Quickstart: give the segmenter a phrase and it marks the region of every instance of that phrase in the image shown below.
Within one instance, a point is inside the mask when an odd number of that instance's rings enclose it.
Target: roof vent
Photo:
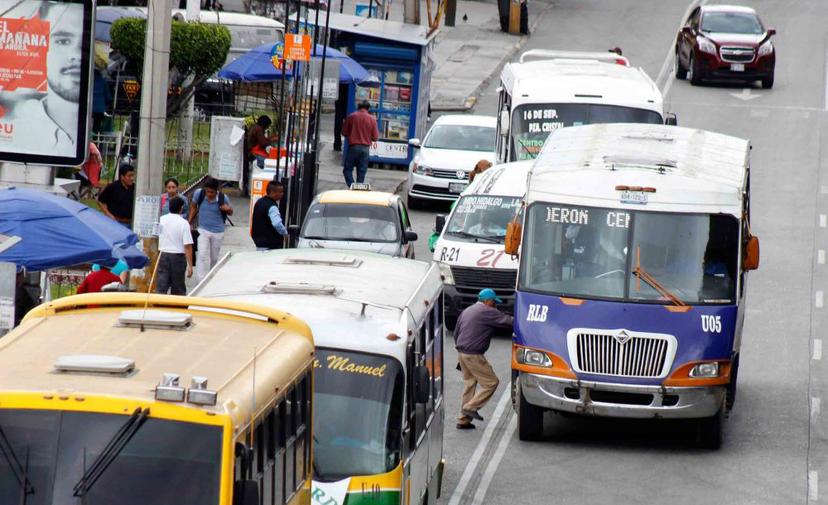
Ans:
[[[335,286],[300,282],[294,283],[271,281],[262,288],[262,292],[272,294],[296,294],[319,295],[336,295],[336,290]]]
[[[360,267],[363,261],[357,258],[345,256],[339,259],[326,259],[302,257],[289,257],[284,260],[284,263],[289,264],[318,265],[335,266],[354,268]]]
[[[102,373],[118,375],[124,375],[133,371],[135,366],[134,360],[130,359],[113,356],[99,355],[66,355],[58,358],[54,365],[55,371],[60,372],[89,373]]]
[[[139,327],[163,329],[186,329],[192,325],[192,315],[187,313],[179,312],[156,310],[139,310],[128,310],[122,311],[118,319],[118,325],[125,327]]]

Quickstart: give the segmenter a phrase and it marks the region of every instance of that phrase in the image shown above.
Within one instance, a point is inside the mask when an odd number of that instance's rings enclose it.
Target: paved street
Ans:
[[[769,0],[740,2],[755,7],[768,25],[778,30],[777,80],[773,90],[752,89],[747,100],[741,86],[713,85],[698,87],[673,79],[671,53],[675,33],[690,3],[683,0],[636,1],[564,0],[556,2],[524,48],[602,50],[619,45],[634,65],[641,65],[666,95],[665,99],[683,126],[697,127],[748,138],[752,141],[752,219],[754,230],[762,239],[762,266],[751,278],[739,381],[739,398],[726,425],[726,440],[720,452],[695,449],[689,424],[570,418],[547,415],[544,443],[528,443],[517,441],[513,411],[507,401],[510,341],[495,341],[489,355],[502,382],[476,431],[458,432],[447,421],[446,442],[447,471],[442,502],[450,505],[531,503],[560,504],[612,504],[701,503],[758,504],[818,503],[826,500],[818,480],[828,478],[825,425],[821,418],[819,398],[825,394],[828,371],[820,356],[826,318],[822,295],[828,284],[824,257],[828,242],[828,184],[824,151],[826,118],[825,32],[822,21],[828,16],[828,3],[817,0],[785,4]],[[473,113],[494,114],[496,106],[495,78],[479,97]],[[448,365],[448,412],[457,412],[461,385],[459,375]],[[418,233],[427,238],[437,212],[448,208],[438,206],[428,211],[413,212]],[[417,258],[428,257],[425,239],[418,244]]]

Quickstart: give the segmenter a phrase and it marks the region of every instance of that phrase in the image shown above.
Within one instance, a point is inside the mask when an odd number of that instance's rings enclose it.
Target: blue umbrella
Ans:
[[[147,257],[135,247],[138,237],[129,229],[81,203],[44,192],[19,188],[0,189],[0,234],[19,236],[22,240],[0,254],[0,261],[13,263],[33,271],[38,271],[90,262],[109,264],[123,258],[131,268],[142,268],[147,262]]]
[[[234,80],[248,82],[271,82],[279,80],[282,75],[281,70],[274,67],[271,60],[271,55],[275,44],[265,44],[252,49],[224,67],[218,72],[219,77]],[[354,83],[358,85],[376,86],[380,83],[361,65],[350,57],[339,51],[321,44],[316,44],[314,58],[322,59],[323,51],[327,51],[326,59],[340,61],[340,74],[339,79],[341,83]],[[291,73],[287,72],[285,77],[291,77]]]

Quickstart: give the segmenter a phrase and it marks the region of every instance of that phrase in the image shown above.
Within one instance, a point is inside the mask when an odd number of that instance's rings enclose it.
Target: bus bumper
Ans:
[[[592,382],[558,378],[528,373],[520,373],[519,377],[522,394],[530,404],[546,409],[582,415],[625,418],[656,418],[675,419],[713,417],[723,405],[725,394],[725,386],[701,387],[670,387]]]

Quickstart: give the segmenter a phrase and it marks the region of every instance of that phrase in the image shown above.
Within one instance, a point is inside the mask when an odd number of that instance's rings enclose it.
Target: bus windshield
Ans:
[[[148,505],[195,505],[218,504],[221,470],[222,429],[218,426],[210,426],[148,418],[112,463],[89,489],[82,502],[88,505]],[[76,505],[81,502],[73,493],[74,486],[128,418],[122,415],[46,410],[22,410],[0,409],[0,429],[10,444],[14,457],[0,457],[0,504],[21,504],[22,487],[16,477],[22,467],[34,492],[26,498],[25,505]],[[16,457],[20,467],[13,464]]]
[[[381,474],[393,470],[400,462],[404,380],[402,365],[393,358],[356,352],[317,348],[315,379],[314,448],[314,479],[318,481],[335,481],[352,476]]]
[[[397,242],[399,238],[399,217],[395,209],[387,206],[350,204],[320,204],[313,205],[308,212],[302,235],[305,239],[367,242]]]
[[[739,223],[735,217],[721,214],[682,214],[571,206],[539,202],[531,205],[527,216],[520,270],[519,289],[563,296],[651,303],[720,304],[734,303],[739,249]]]
[[[554,130],[563,127],[605,123],[637,123],[662,124],[663,120],[659,113],[649,110],[620,106],[583,103],[561,103],[557,104],[525,104],[516,107],[512,115],[511,137],[512,136],[511,161],[533,159],[537,157],[548,135]]]
[[[480,195],[468,195],[461,198],[458,202],[456,207],[446,228],[445,234],[461,241],[478,242],[504,243],[507,224],[513,219],[521,204],[521,198],[515,197]]]

